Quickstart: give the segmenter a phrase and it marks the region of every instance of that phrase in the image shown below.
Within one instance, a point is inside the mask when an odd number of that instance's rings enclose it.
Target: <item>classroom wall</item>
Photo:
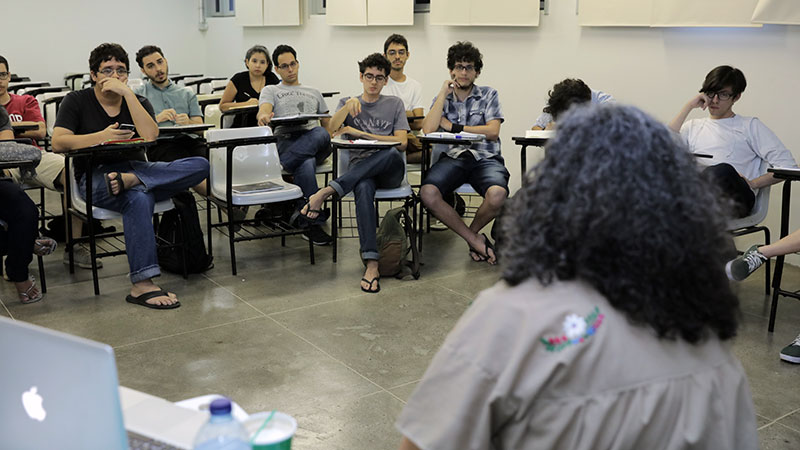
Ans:
[[[302,27],[239,27],[233,18],[208,19],[208,31],[198,31],[197,0],[123,2],[119,0],[68,2],[49,0],[32,0],[4,5],[4,18],[36,18],[29,20],[3,20],[5,40],[0,52],[11,59],[14,71],[59,83],[65,71],[86,71],[88,52],[101,41],[118,41],[132,54],[144,43],[155,43],[165,49],[173,72],[202,72],[208,75],[227,76],[244,69],[243,59],[246,49],[257,42],[271,49],[283,42],[296,47],[301,65],[301,82],[325,90],[337,90],[347,95],[360,94],[356,62],[371,52],[381,51],[384,39],[395,31],[409,38],[411,55],[406,72],[423,83],[425,99],[431,100],[447,76],[445,61],[447,47],[458,40],[470,40],[483,51],[485,67],[477,82],[498,88],[506,117],[501,134],[505,158],[511,174],[512,192],[520,185],[519,151],[510,139],[528,129],[544,104],[549,87],[566,77],[580,77],[594,88],[613,94],[621,102],[635,104],[666,123],[698,89],[706,73],[716,65],[731,64],[744,70],[750,86],[734,109],[738,114],[759,116],[784,142],[800,161],[800,133],[796,124],[800,66],[800,26],[765,26],[761,28],[585,28],[579,27],[575,1],[550,1],[550,14],[542,17],[538,28],[454,27],[428,25],[429,14],[416,14],[414,26],[380,27],[329,27],[324,16],[307,16]],[[777,237],[779,230],[780,188],[773,189],[770,212],[766,223]],[[793,213],[792,228],[800,228],[800,206]],[[529,150],[529,165],[537,160],[539,150]],[[800,264],[800,257],[791,257],[790,261]],[[751,241],[743,239],[740,249]],[[701,117],[703,112],[695,112],[692,117]],[[28,29],[36,22],[35,33]]]

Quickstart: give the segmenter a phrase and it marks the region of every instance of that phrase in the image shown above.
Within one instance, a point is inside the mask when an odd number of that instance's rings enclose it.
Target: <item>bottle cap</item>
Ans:
[[[212,401],[209,407],[209,410],[212,415],[219,415],[230,414],[232,409],[231,402],[228,398],[222,397]]]

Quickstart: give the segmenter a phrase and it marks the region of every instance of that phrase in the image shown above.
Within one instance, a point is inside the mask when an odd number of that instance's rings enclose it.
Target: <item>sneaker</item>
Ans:
[[[85,269],[91,269],[91,260],[90,253],[88,249],[82,246],[74,246],[73,249],[73,256],[74,264],[79,267]],[[67,265],[69,264],[69,253],[65,248],[63,259],[63,263]],[[102,261],[97,260],[97,268],[99,269],[103,267]]]
[[[800,364],[800,334],[794,340],[794,341],[782,349],[780,353],[780,359],[791,363]]]
[[[745,279],[766,261],[769,259],[758,251],[758,245],[754,245],[738,257],[728,262],[725,267],[726,274],[730,280],[737,281],[741,281]]]
[[[323,230],[321,226],[316,225],[308,228],[301,236],[306,240],[310,239],[313,244],[321,246],[328,245],[332,243],[332,237]]]
[[[430,228],[432,230],[439,231],[443,231],[448,230],[448,229],[447,225],[446,225],[438,219],[435,219],[431,221]]]

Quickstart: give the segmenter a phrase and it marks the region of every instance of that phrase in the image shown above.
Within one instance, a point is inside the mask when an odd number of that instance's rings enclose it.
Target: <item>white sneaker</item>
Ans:
[[[88,249],[82,246],[78,245],[73,247],[73,256],[74,264],[81,268],[86,269],[91,269],[91,262],[90,253]],[[63,259],[63,263],[67,265],[69,264],[69,253],[65,248]],[[97,263],[97,268],[99,269],[103,267],[102,260],[101,262],[98,258]]]

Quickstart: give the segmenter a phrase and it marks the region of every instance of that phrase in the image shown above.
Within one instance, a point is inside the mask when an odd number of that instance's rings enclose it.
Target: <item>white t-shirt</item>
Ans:
[[[403,102],[405,110],[408,111],[418,108],[424,109],[422,102],[422,87],[419,82],[407,76],[405,81],[401,83],[395,81],[390,77],[388,78],[386,86],[382,89],[381,94],[399,97]]]
[[[680,132],[681,136],[688,145],[691,152],[712,155],[712,158],[698,158],[698,162],[709,166],[724,163],[730,164],[740,174],[751,180],[765,174],[765,169],[761,169],[762,161],[768,162],[771,167],[798,167],[791,153],[774,133],[757,118],[736,115],[730,118],[722,119],[701,118],[688,121],[683,124]]]

